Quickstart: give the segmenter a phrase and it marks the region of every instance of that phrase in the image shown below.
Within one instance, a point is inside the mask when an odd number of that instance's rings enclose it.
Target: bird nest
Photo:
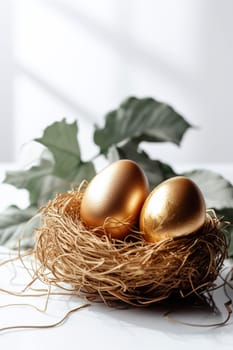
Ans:
[[[97,301],[102,300],[107,303],[121,301],[132,305],[143,306],[158,302],[165,301],[171,298],[182,299],[194,294],[199,296],[211,288],[218,275],[226,256],[227,246],[223,224],[216,216],[207,214],[205,223],[201,231],[185,236],[167,239],[158,243],[149,243],[144,240],[142,233],[134,231],[123,240],[114,239],[105,234],[99,235],[99,229],[88,229],[80,220],[79,210],[84,190],[79,190],[57,195],[54,199],[41,209],[42,217],[42,222],[37,232],[34,253],[40,263],[37,273],[40,279],[46,283],[59,285],[68,284],[76,294]]]

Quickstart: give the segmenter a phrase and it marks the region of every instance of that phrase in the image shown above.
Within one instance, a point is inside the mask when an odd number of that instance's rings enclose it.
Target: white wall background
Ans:
[[[96,152],[91,142],[92,126],[94,122],[101,124],[105,113],[114,108],[127,96],[136,95],[140,97],[151,96],[171,104],[191,122],[200,128],[188,132],[180,148],[172,145],[158,145],[148,148],[153,156],[173,164],[177,162],[232,162],[233,134],[233,0],[227,0],[42,0],[0,0],[0,162],[18,159],[23,145],[35,137],[40,136],[43,129],[52,122],[66,117],[71,121],[77,118],[80,128],[80,141],[86,159]]]

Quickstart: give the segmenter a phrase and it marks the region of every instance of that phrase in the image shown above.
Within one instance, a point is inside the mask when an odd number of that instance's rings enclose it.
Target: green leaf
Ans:
[[[39,201],[41,192],[43,185],[44,179],[52,173],[53,165],[49,160],[42,158],[39,165],[33,166],[29,169],[25,170],[13,171],[8,171],[3,182],[12,185],[19,189],[28,189],[30,198],[30,203],[36,205]]]
[[[167,179],[176,175],[173,169],[168,165],[158,160],[153,160],[149,157],[145,151],[139,150],[138,146],[134,142],[130,141],[122,147],[117,147],[116,150],[118,153],[120,159],[130,159],[136,162],[141,166],[145,173],[148,179],[151,190],[157,185],[163,181]]]
[[[14,186],[19,189],[27,189],[30,191],[31,184],[35,185],[34,184],[35,181],[40,180],[45,176],[50,175],[52,170],[51,168],[51,164],[45,160],[42,160],[40,164],[41,165],[31,167],[30,169],[25,170],[7,171],[5,178],[3,182]]]
[[[35,217],[35,219],[29,221],[37,212],[37,208],[32,206],[25,209],[21,209],[15,206],[9,206],[5,211],[0,214],[0,244],[8,247],[12,249],[17,249],[18,242],[21,237],[23,238],[21,242],[21,248],[25,249],[33,246],[34,242],[33,235],[34,230],[39,224],[39,217]]]
[[[32,183],[31,190],[30,194],[34,194],[33,190],[38,192],[37,193],[38,197],[36,204],[38,208],[43,205],[47,203],[50,200],[54,198],[57,193],[61,193],[70,190],[70,183],[53,175],[48,175],[41,179],[41,184],[40,181]],[[32,205],[33,201],[31,201]]]
[[[75,184],[79,184],[80,183],[84,180],[90,181],[95,175],[96,173],[95,168],[92,162],[85,162],[80,163],[79,167],[76,173],[72,182]]]
[[[109,113],[105,116],[105,124],[103,128],[96,127],[94,135],[94,141],[100,148],[100,153],[107,155],[109,148],[113,145],[118,145],[122,142],[134,139],[138,143],[143,141],[154,142],[172,142],[179,145],[185,132],[191,125],[179,114],[170,106],[150,98],[144,98],[140,99],[133,97],[131,97],[121,104],[119,108]]]
[[[68,124],[64,118],[62,121],[56,122],[46,128],[42,137],[34,140],[40,143],[47,147],[52,154],[54,158],[55,162],[53,172],[55,176],[68,180],[72,180],[76,174],[79,165],[81,161],[79,144],[77,138],[78,127],[76,122]]]
[[[27,189],[29,192],[30,204],[39,207],[47,202],[48,200],[53,198],[57,192],[64,192],[70,189],[70,183],[53,175],[54,162],[51,158],[47,150],[44,153],[43,151],[39,164],[30,168],[31,169],[16,171],[8,171],[4,180],[4,183],[10,184],[14,186],[19,189]]]
[[[233,185],[222,176],[214,172],[207,170],[200,169],[202,170],[195,170],[190,172],[186,172],[182,174],[194,180],[201,190],[204,196],[206,203],[207,208],[213,208],[217,209],[228,208],[233,208]]]
[[[92,162],[80,163],[75,174],[74,178],[70,181],[65,180],[53,175],[53,163],[52,163],[46,159],[42,158],[39,165],[31,167],[30,169],[18,171],[11,171],[7,172],[4,181],[4,183],[10,184],[20,189],[27,189],[29,192],[30,204],[39,207],[45,204],[51,199],[55,197],[58,192],[65,192],[71,189],[72,185],[77,185],[84,180],[90,181],[95,174],[95,170],[94,166]]]
[[[80,157],[80,153],[77,138],[77,123],[67,124],[65,120],[54,123],[45,129],[43,138],[36,140],[48,147],[42,154],[38,165],[33,166],[29,169],[25,170],[7,172],[4,182],[12,185],[20,189],[27,189],[29,192],[30,200],[30,204],[39,207],[54,197],[57,192],[65,192],[69,190],[72,185],[76,185],[85,179],[89,181],[95,174],[95,169],[92,162],[83,162]]]

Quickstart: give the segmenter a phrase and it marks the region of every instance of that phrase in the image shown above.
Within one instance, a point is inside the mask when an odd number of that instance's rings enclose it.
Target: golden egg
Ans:
[[[140,229],[144,234],[145,240],[151,242],[157,242],[172,237],[187,235],[200,229],[205,222],[206,214],[206,208],[203,196],[197,185],[189,178],[181,176],[177,176],[167,180],[158,185],[150,194],[147,198],[142,208],[140,216]]]
[[[148,181],[143,171],[135,162],[128,160],[119,160],[106,167],[91,180],[84,193],[80,208],[80,217],[84,224],[90,228],[103,227],[105,232],[115,238],[124,238],[132,227],[137,222],[141,208],[149,192]]]

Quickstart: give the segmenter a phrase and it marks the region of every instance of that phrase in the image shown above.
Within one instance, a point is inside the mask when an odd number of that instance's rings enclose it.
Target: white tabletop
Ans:
[[[34,329],[12,330],[0,332],[0,349],[32,350],[43,349],[54,349],[58,350],[71,349],[109,349],[113,350],[130,349],[138,350],[145,349],[167,349],[180,350],[205,349],[219,350],[232,349],[233,343],[233,317],[225,327],[211,327],[207,328],[193,327],[181,324],[177,321],[207,324],[218,322],[226,317],[226,311],[224,305],[227,299],[222,290],[218,290],[214,295],[215,302],[219,309],[219,314],[215,314],[208,311],[194,311],[191,306],[183,310],[176,310],[167,318],[164,313],[170,308],[151,308],[143,309],[131,308],[118,310],[101,304],[94,304],[73,314],[59,327],[48,329]],[[31,304],[40,308],[45,305],[46,297],[20,297],[12,296],[0,290],[0,328],[8,326],[23,324],[28,325],[41,325],[53,323],[61,319],[71,309],[85,303],[81,298],[66,296],[50,296],[47,312],[40,312],[30,306],[17,305],[6,307],[6,304]],[[0,266],[0,289],[20,292],[30,281],[30,277],[19,261],[12,264]],[[20,193],[6,185],[0,185],[1,209],[6,205],[11,203],[13,199],[23,206],[27,203],[27,196],[24,192]],[[233,182],[233,165],[212,165],[203,166],[219,172]],[[0,246],[0,260],[4,260],[9,255],[9,251]],[[192,169],[188,166],[182,166],[181,169]],[[43,288],[42,284],[38,284],[37,288]],[[233,291],[229,290],[231,296],[233,299]]]

